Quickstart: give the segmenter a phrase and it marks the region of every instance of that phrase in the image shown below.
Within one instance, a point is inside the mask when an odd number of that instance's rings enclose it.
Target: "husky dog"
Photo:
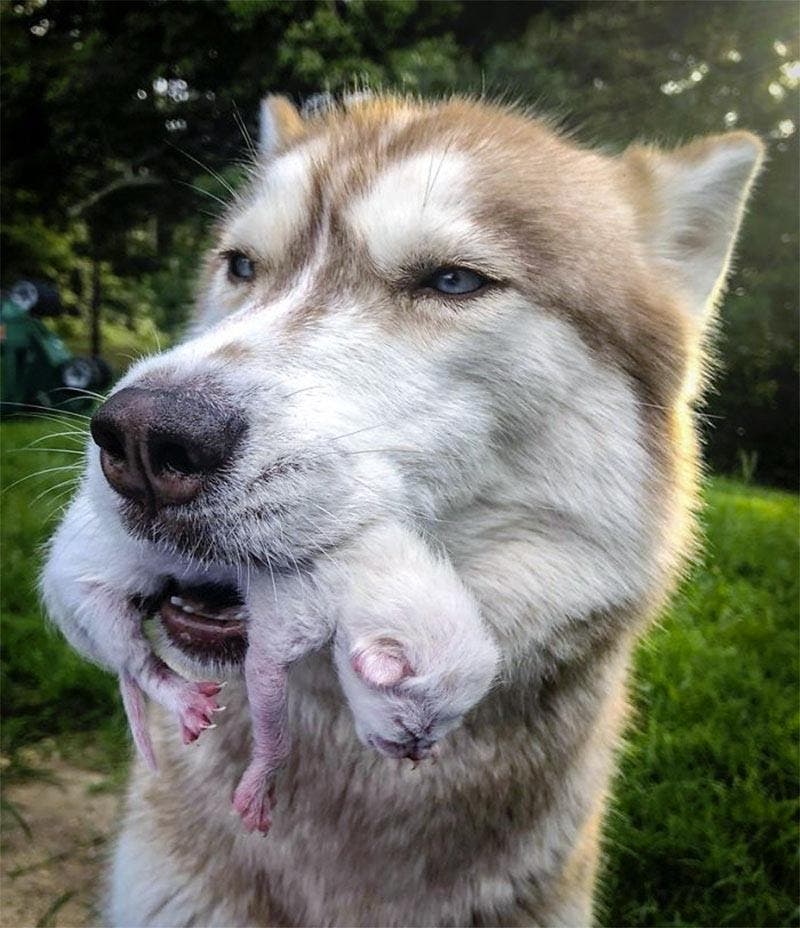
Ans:
[[[589,925],[600,826],[625,708],[625,683],[633,642],[672,589],[691,544],[698,462],[691,406],[702,384],[704,332],[721,288],[762,145],[745,131],[705,138],[671,152],[636,145],[617,157],[581,148],[523,112],[464,99],[432,104],[380,96],[302,117],[286,99],[275,98],[266,107],[266,150],[251,183],[220,225],[201,284],[194,330],[183,344],[137,364],[117,387],[68,520],[86,541],[98,575],[115,577],[132,610],[161,612],[155,628],[162,660],[181,674],[202,680],[241,668],[246,646],[241,604],[251,583],[267,603],[271,573],[282,588],[350,547],[381,520],[402,522],[439,549],[475,602],[500,652],[501,672],[492,689],[440,745],[438,763],[414,769],[364,746],[337,673],[337,644],[299,659],[289,670],[287,724],[294,743],[277,783],[279,800],[268,839],[245,833],[230,813],[230,797],[250,758],[250,727],[243,681],[232,678],[216,731],[187,750],[177,743],[175,721],[154,704],[148,723],[162,762],[159,777],[136,765],[112,870],[108,919],[119,926],[372,925]],[[54,546],[42,584],[51,613],[64,626],[81,606],[64,583],[66,546]],[[402,676],[404,656],[391,644],[389,659]],[[375,550],[363,549],[365,574],[373,575]],[[437,614],[422,609],[417,628]]]

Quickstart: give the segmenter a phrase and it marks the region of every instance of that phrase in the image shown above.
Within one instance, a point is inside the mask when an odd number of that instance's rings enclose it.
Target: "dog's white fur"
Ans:
[[[618,159],[580,150],[524,115],[461,101],[432,105],[378,98],[322,114],[305,123],[282,100],[273,107],[277,140],[257,179],[220,229],[219,250],[239,250],[257,259],[259,274],[247,286],[227,279],[224,262],[211,255],[192,338],[170,351],[136,364],[120,385],[194,385],[243,411],[249,436],[224,485],[184,517],[158,521],[147,540],[131,538],[92,452],[81,489],[54,542],[43,583],[48,610],[64,626],[81,607],[79,583],[101,572],[126,593],[150,593],[165,575],[230,577],[246,587],[255,557],[287,565],[333,552],[379,518],[404,520],[436,541],[478,603],[503,655],[500,684],[443,744],[438,766],[411,772],[367,753],[358,741],[325,653],[299,662],[291,678],[290,723],[297,744],[280,788],[288,796],[267,839],[243,836],[227,813],[230,793],[247,759],[247,717],[240,685],[233,684],[221,728],[184,752],[161,714],[152,725],[166,768],[159,780],[136,768],[114,866],[110,916],[115,925],[393,925],[494,924],[582,925],[590,922],[598,827],[624,710],[624,681],[633,637],[668,592],[690,541],[696,458],[689,416],[704,320],[722,281],[761,145],[746,132],[712,138],[669,154],[635,147]],[[456,302],[417,287],[423,271],[447,265],[470,265],[501,284]],[[190,672],[185,656],[164,644],[167,659]],[[265,481],[265,469],[286,460],[296,465]],[[184,542],[198,532],[194,553]]]

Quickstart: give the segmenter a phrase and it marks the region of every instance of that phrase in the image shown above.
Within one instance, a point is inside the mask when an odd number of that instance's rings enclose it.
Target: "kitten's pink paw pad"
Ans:
[[[241,817],[247,832],[259,831],[263,834],[267,834],[271,826],[271,811],[274,806],[274,788],[262,778],[252,779],[245,775],[234,793],[233,802],[234,809]]]

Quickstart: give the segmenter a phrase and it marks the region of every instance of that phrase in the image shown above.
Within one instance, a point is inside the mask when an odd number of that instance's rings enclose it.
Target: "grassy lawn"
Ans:
[[[128,754],[127,737],[115,679],[82,659],[67,647],[57,631],[44,622],[37,598],[36,578],[44,543],[56,524],[61,507],[66,503],[79,473],[84,441],[81,434],[85,421],[74,414],[55,422],[48,419],[6,422],[0,426],[2,474],[2,581],[0,595],[0,616],[3,646],[0,667],[2,690],[2,751],[13,762],[4,779],[26,774],[19,749],[48,736],[59,737],[59,748],[111,773],[118,773]],[[47,470],[40,476],[29,476]]]
[[[665,617],[640,648],[632,691],[636,712],[624,754],[607,831],[607,862],[604,875],[602,921],[608,925],[780,926],[797,924],[798,620],[798,498],[715,479],[707,487],[707,553]],[[79,660],[43,622],[36,598],[35,577],[42,544],[53,525],[69,483],[35,499],[47,489],[74,478],[76,470],[57,470],[10,486],[36,470],[79,464],[79,443],[72,434],[42,441],[35,448],[64,448],[64,452],[25,450],[32,442],[66,427],[44,421],[2,425],[4,494],[2,498],[3,746],[11,776],[24,774],[24,747],[49,735],[63,753],[117,776],[124,768],[128,744],[113,678]],[[82,420],[72,419],[67,427],[79,428]]]
[[[717,479],[707,489],[705,562],[696,569],[661,624],[640,646],[632,695],[636,712],[616,789],[616,801],[607,832],[609,859],[605,881],[606,925],[783,926],[797,924],[798,878],[798,498]]]

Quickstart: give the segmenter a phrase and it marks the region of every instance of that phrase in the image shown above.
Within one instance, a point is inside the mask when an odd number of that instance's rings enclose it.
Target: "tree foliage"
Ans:
[[[361,83],[428,94],[462,90],[519,99],[559,118],[580,140],[617,149],[640,137],[668,144],[738,125],[753,129],[770,142],[770,159],[747,221],[736,272],[720,318],[721,370],[708,405],[708,453],[719,470],[754,469],[759,478],[787,484],[797,482],[797,84],[797,19],[794,4],[780,0],[729,2],[436,2],[432,0],[210,0],[102,2],[95,0],[6,0],[0,8],[4,142],[2,183],[4,282],[24,274],[58,280],[67,305],[89,306],[95,267],[99,270],[104,314],[134,328],[145,317],[170,336],[179,331],[189,306],[192,278],[211,223],[251,157],[258,101],[265,92],[290,92],[296,99]]]

